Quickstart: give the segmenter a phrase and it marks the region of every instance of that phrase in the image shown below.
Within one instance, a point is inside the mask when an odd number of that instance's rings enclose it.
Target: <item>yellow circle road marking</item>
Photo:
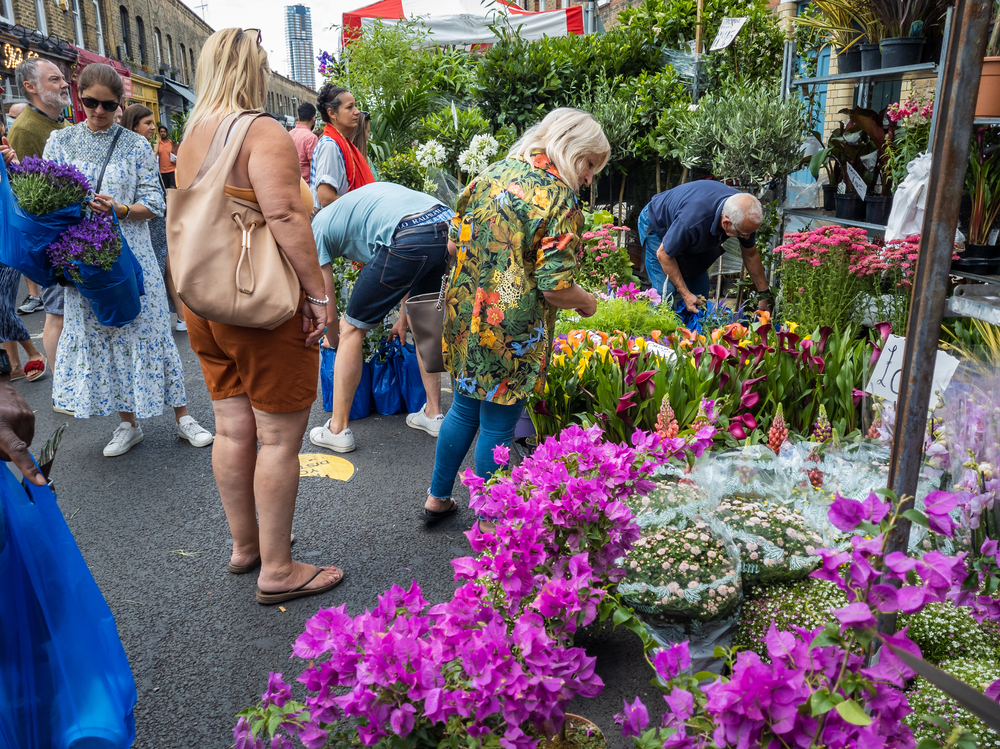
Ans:
[[[300,477],[321,477],[334,479],[342,481],[349,481],[354,475],[356,470],[352,463],[346,459],[325,454],[299,454],[300,468]]]

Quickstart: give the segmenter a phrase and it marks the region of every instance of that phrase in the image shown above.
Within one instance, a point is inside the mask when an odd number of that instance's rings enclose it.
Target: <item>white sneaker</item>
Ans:
[[[324,426],[313,428],[310,432],[310,442],[315,445],[329,449],[339,453],[345,453],[354,451],[356,447],[354,436],[350,428],[346,428],[342,432],[335,434],[329,430],[330,420]]]
[[[426,403],[418,412],[409,414],[406,418],[406,424],[412,428],[423,431],[435,438],[438,436],[444,416],[442,413],[432,418],[426,415]]]
[[[181,332],[186,332],[187,330],[186,322],[183,320],[178,320],[176,326],[176,331]]]
[[[214,437],[209,431],[205,429],[190,415],[186,415],[181,418],[177,424],[177,430],[178,436],[186,440],[195,447],[203,447],[209,445],[214,441]]]
[[[111,440],[104,449],[103,454],[107,457],[113,457],[121,455],[129,451],[132,447],[140,442],[144,439],[141,429],[138,425],[133,426],[127,422],[122,422],[115,431]]]

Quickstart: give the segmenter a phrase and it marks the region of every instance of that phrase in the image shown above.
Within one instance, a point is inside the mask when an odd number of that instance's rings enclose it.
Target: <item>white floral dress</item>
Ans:
[[[141,312],[137,318],[123,327],[102,327],[91,309],[75,287],[66,289],[64,326],[59,342],[54,370],[53,399],[57,406],[74,411],[77,418],[112,414],[119,411],[134,413],[138,419],[161,415],[165,406],[176,407],[187,405],[181,359],[171,332],[166,290],[151,243],[148,221],[121,221],[124,236],[143,269],[145,295],[141,297]],[[100,192],[123,204],[141,203],[158,216],[164,215],[165,207],[155,156],[144,137],[115,125],[105,132],[92,132],[85,122],[53,133],[47,141],[43,157],[81,169],[94,187],[116,131],[122,131],[106,170]]]

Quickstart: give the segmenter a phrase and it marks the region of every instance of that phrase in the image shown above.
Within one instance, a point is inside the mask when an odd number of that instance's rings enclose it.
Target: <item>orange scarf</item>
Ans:
[[[355,145],[346,138],[331,124],[327,123],[324,128],[324,135],[333,139],[339,147],[343,155],[350,191],[376,181],[371,171],[366,158]]]

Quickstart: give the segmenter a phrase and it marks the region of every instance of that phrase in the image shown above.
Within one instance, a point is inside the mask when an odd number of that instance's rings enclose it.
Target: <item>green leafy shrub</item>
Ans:
[[[810,629],[824,626],[831,617],[830,610],[848,605],[846,597],[832,582],[806,578],[795,582],[755,588],[747,591],[741,608],[739,627],[732,644],[742,649],[755,651],[763,660],[769,660],[763,640],[773,621],[779,631],[788,630],[795,626]]]
[[[984,621],[981,625],[968,613],[968,609],[959,608],[950,603],[929,603],[926,608],[914,615],[900,615],[898,627],[909,626],[908,635],[921,649],[924,659],[934,663],[957,659],[972,660],[997,660],[1000,649],[1000,633],[995,622]]]
[[[418,59],[418,69],[425,86],[435,95],[463,106],[470,105],[473,99],[476,80],[476,69],[480,62],[481,54],[469,52],[454,48],[431,48]]]
[[[389,158],[379,162],[378,167],[380,181],[393,182],[418,191],[423,191],[424,180],[421,168],[414,155],[412,150],[392,154]]]
[[[632,301],[621,298],[598,301],[596,314],[589,318],[581,318],[571,310],[562,311],[556,326],[557,335],[567,333],[571,330],[583,328],[611,333],[620,331],[630,337],[649,337],[653,330],[659,330],[664,336],[674,331],[681,323],[679,317],[665,305],[655,306],[644,300]]]
[[[904,718],[904,722],[912,729],[917,744],[928,738],[945,744],[952,726],[959,725],[974,733],[979,749],[1000,749],[1000,736],[958,705],[955,701],[923,678],[917,678],[905,695],[913,712]],[[960,659],[945,661],[938,665],[941,669],[982,692],[993,682],[1000,678],[1000,666],[995,657],[988,660],[970,660]],[[929,720],[934,716],[942,718],[952,725],[946,729]]]

